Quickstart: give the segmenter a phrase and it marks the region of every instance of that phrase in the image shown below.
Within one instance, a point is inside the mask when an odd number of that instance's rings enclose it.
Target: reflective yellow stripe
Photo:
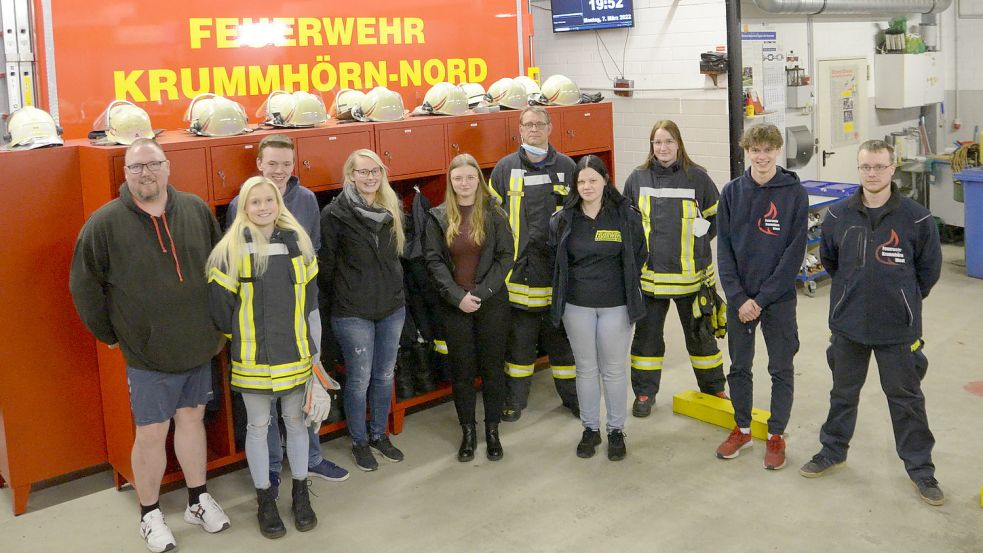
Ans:
[[[307,267],[306,266],[305,275],[306,277],[304,282],[306,283],[310,282],[313,278],[317,276],[318,272],[318,267],[317,258],[315,255],[311,260]]]
[[[682,274],[693,273],[695,270],[695,262],[693,256],[694,241],[693,226],[693,222],[698,214],[695,202],[689,201],[682,201],[682,214],[680,238],[680,266]]]
[[[646,242],[647,251],[651,252],[650,240],[651,230],[651,222],[650,218],[651,214],[651,206],[652,196],[639,196],[639,205],[642,218],[643,229]]]
[[[259,390],[270,390],[276,392],[288,390],[300,385],[306,384],[311,375],[311,358],[306,358],[296,362],[278,365],[243,363],[236,361],[232,361],[231,384],[236,387]]]
[[[306,294],[305,288],[307,280],[306,275],[307,269],[302,256],[298,256],[291,259],[295,275],[294,293],[295,299],[294,324],[295,340],[300,357],[307,358],[311,356],[309,341],[307,337]]]
[[[504,203],[502,196],[498,193],[492,185],[491,181],[489,181],[487,186],[488,190],[492,195],[498,203],[499,205],[503,205]]]
[[[507,287],[511,303],[532,307],[545,307],[551,305],[552,293],[552,287],[530,287],[525,285],[507,282]]]
[[[208,276],[208,282],[215,282],[221,286],[234,294],[238,291],[238,282],[225,273],[221,271],[216,267],[212,267]]]
[[[506,362],[506,375],[513,377],[525,377],[532,376],[534,372],[534,364],[522,365]]]
[[[717,354],[708,356],[690,356],[691,363],[694,369],[701,370],[705,370],[714,369],[722,366],[723,362],[722,353],[718,352]]]
[[[576,377],[575,365],[566,366],[552,365],[550,366],[553,378],[560,379],[572,379]]]
[[[448,347],[446,341],[434,339],[433,350],[437,353],[445,355],[449,354],[448,353]]]
[[[662,370],[662,366],[664,357],[652,357],[632,355],[630,356],[631,362],[631,368],[637,370],[649,371]]]
[[[923,344],[922,340],[918,338],[910,347],[911,352],[916,352]]]
[[[570,187],[562,184],[554,184],[553,189],[554,193],[565,196],[569,194]]]
[[[254,309],[253,305],[254,295],[253,282],[240,282],[240,289],[239,294],[241,298],[239,312],[240,344],[240,358],[242,362],[247,363],[255,362],[256,352],[256,333],[254,323]],[[243,278],[251,278],[252,274],[251,257],[247,253],[243,258],[240,271]]]
[[[719,202],[715,202],[714,204],[707,208],[702,211],[703,217],[706,218],[716,215],[718,208]]]

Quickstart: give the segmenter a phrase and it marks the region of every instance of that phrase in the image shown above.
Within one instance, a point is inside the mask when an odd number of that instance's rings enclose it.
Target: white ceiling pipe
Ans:
[[[951,4],[953,0],[752,0],[759,9],[769,13],[818,15],[823,14],[866,14],[870,15],[919,13],[926,14],[944,12]]]

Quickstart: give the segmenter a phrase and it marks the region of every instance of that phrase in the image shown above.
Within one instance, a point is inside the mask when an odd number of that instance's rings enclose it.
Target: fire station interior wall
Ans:
[[[614,62],[597,39],[602,40],[628,79],[633,79],[635,88],[652,90],[635,92],[632,98],[616,97],[610,89],[601,92],[613,102],[617,186],[621,187],[630,172],[648,158],[649,134],[654,121],[671,118],[680,126],[688,152],[694,161],[706,167],[714,181],[721,185],[729,178],[727,100],[726,77],[719,78],[719,87],[715,87],[709,78],[699,73],[698,65],[700,53],[726,44],[725,5],[723,0],[634,0],[635,27],[628,29],[613,29],[591,32],[553,33],[548,0],[535,0],[531,3],[534,27],[533,54],[543,79],[555,73],[564,73],[589,93],[592,88],[612,88],[611,78],[620,76]]]
[[[945,12],[940,19],[940,42],[944,51],[945,63],[945,114],[943,144],[951,145],[954,140],[979,140],[978,135],[973,135],[974,127],[983,130],[983,58],[980,53],[983,42],[983,18],[957,17],[957,10],[955,5]],[[952,122],[957,115],[961,123],[961,128],[957,130],[952,129]]]
[[[636,25],[633,29],[553,34],[551,28],[548,1],[533,1],[535,59],[544,78],[554,73],[565,73],[584,88],[609,88],[617,70],[597,38],[601,39],[620,66],[624,60],[624,78],[635,80],[635,87],[660,90],[636,92],[633,98],[615,98],[610,90],[603,93],[614,102],[615,146],[619,187],[632,168],[644,161],[648,151],[648,134],[654,121],[669,117],[679,124],[690,156],[708,169],[713,180],[722,186],[729,178],[727,104],[725,75],[719,78],[719,88],[698,71],[699,54],[726,44],[725,7],[724,0],[636,0],[635,5]],[[774,29],[783,52],[795,51],[808,75],[813,75],[816,60],[840,57],[867,57],[870,69],[869,96],[871,119],[863,135],[874,139],[918,124],[919,109],[875,109],[874,50],[878,28],[885,29],[891,16],[806,16],[769,14],[757,9],[751,1],[742,1],[742,23],[751,30]],[[983,19],[956,19],[956,2],[939,17],[940,47],[944,51],[947,99],[954,99],[954,74],[959,71],[962,128],[958,137],[969,140],[974,124],[983,127],[983,60],[974,55],[973,41],[980,41]],[[786,125],[803,125],[813,130],[813,115],[796,110],[786,111]],[[950,127],[952,114],[947,112],[938,136],[934,148],[951,143]],[[803,179],[819,178],[815,154],[811,163],[797,170]],[[808,25],[812,24],[813,52],[809,58]],[[954,56],[954,34],[960,39],[959,60]],[[916,26],[921,17],[917,14],[909,14],[909,27]]]

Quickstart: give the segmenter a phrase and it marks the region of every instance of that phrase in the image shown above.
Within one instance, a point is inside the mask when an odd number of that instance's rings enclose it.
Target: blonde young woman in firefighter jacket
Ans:
[[[276,496],[270,480],[267,435],[270,425],[270,404],[277,399],[281,400],[281,414],[287,430],[287,453],[293,478],[292,511],[296,528],[302,532],[316,527],[317,519],[310,505],[306,482],[308,474],[308,435],[305,422],[305,388],[312,375],[312,366],[318,358],[319,329],[308,322],[317,309],[317,259],[310,238],[284,205],[282,196],[273,182],[263,177],[252,177],[243,184],[234,220],[225,236],[214,248],[207,262],[210,313],[218,329],[231,337],[231,389],[242,394],[247,413],[246,456],[258,500],[258,517],[261,533],[268,538],[278,538],[286,532],[275,503]],[[311,383],[319,387],[326,379]]]
[[[572,159],[556,151],[549,143],[549,135],[552,128],[548,112],[542,107],[534,106],[521,110],[519,118],[522,143],[518,151],[501,159],[491,174],[490,192],[507,213],[514,238],[515,264],[505,279],[512,310],[510,332],[506,357],[507,395],[502,421],[517,421],[527,403],[535,361],[541,345],[549,356],[555,386],[564,406],[579,418],[576,390],[574,358],[563,327],[555,328],[549,321],[549,309],[551,304],[554,257],[548,245],[550,216],[561,207],[569,191],[575,166]]]
[[[712,335],[698,330],[692,314],[693,300],[703,284],[714,285],[715,279],[710,242],[716,235],[715,218],[719,195],[718,189],[704,170],[693,163],[687,154],[678,126],[671,119],[655,122],[650,135],[650,150],[648,160],[629,175],[623,193],[641,213],[648,246],[648,257],[642,271],[642,289],[646,304],[646,315],[637,324],[631,351],[631,382],[636,398],[633,407],[634,417],[649,416],[660,386],[665,347],[663,330],[670,300],[674,301],[683,328],[686,345],[700,391],[725,397],[722,356]]]

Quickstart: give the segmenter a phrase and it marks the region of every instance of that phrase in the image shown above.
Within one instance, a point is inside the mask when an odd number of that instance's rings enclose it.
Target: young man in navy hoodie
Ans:
[[[830,207],[822,226],[821,259],[832,280],[829,325],[833,335],[826,353],[833,379],[828,417],[820,432],[821,451],[800,469],[801,476],[815,478],[845,464],[849,443],[855,427],[859,397],[867,372],[872,351],[876,360],[882,389],[887,397],[898,454],[923,501],[936,507],[944,503],[944,494],[934,476],[935,469],[931,455],[935,440],[929,428],[920,383],[928,367],[921,338],[921,303],[939,279],[942,261],[938,230],[929,210],[900,195],[891,182],[895,170],[891,145],[877,139],[862,143],[857,156],[862,190]]]
[[[716,451],[717,458],[730,459],[737,457],[741,450],[752,445],[750,430],[753,393],[752,376],[756,328],[760,321],[769,357],[768,370],[772,380],[771,413],[768,423],[768,439],[764,461],[765,469],[776,470],[785,466],[785,442],[783,436],[790,414],[793,397],[793,358],[799,347],[796,319],[796,294],[795,281],[805,253],[808,209],[808,196],[797,175],[777,165],[783,144],[782,133],[773,125],[758,125],[748,129],[740,140],[750,167],[742,176],[729,182],[722,191],[717,214],[718,236],[718,274],[727,298],[728,343],[731,365],[728,379],[735,416],[736,427]]]

